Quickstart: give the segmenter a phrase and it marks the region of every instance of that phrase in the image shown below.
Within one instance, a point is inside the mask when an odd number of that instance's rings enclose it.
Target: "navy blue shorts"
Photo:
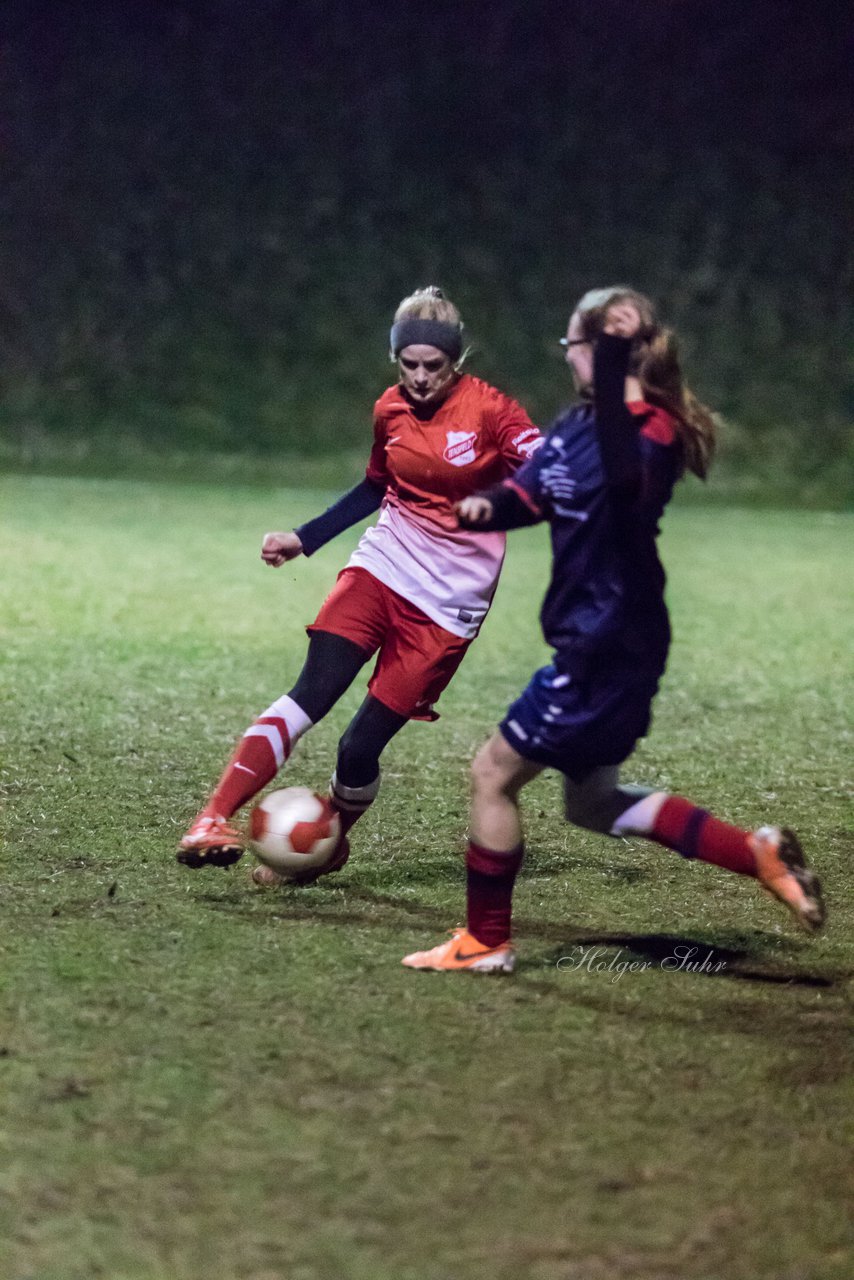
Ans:
[[[631,679],[621,672],[621,679],[609,678],[607,668],[595,678],[576,678],[562,673],[552,664],[537,671],[522,694],[509,708],[499,727],[506,740],[518,753],[527,759],[559,771],[574,779],[582,779],[591,769],[604,765],[618,765],[630,756],[638,740],[646,735],[651,721],[651,704],[658,687],[659,677],[638,674]]]

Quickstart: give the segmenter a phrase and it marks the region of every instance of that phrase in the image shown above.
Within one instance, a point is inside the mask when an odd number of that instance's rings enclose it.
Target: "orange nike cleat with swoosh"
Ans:
[[[430,950],[413,953],[403,958],[402,964],[408,968],[436,971],[462,971],[486,973],[511,973],[515,965],[515,950],[509,940],[495,947],[486,947],[462,927],[453,931],[450,939]]]

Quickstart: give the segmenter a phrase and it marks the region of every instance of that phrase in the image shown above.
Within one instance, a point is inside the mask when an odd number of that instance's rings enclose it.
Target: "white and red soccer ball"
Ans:
[[[252,809],[249,822],[249,838],[251,849],[259,860],[286,878],[298,878],[301,872],[318,869],[331,861],[339,845],[341,834],[339,816],[328,799],[305,787],[290,787],[271,792],[262,798]]]

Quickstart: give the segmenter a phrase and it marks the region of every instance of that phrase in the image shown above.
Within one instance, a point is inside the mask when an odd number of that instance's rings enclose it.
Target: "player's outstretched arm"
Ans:
[[[366,478],[349,490],[323,513],[299,526],[289,534],[280,533],[268,534],[262,549],[262,559],[276,566],[300,554],[311,555],[337,535],[378,510],[385,495],[386,485]],[[265,553],[267,539],[286,539],[285,545],[280,548],[274,541],[269,545],[272,556],[281,558],[269,558]]]
[[[509,483],[504,483],[483,492],[463,499],[454,506],[460,527],[483,531],[505,531],[537,523],[543,517],[525,503]]]

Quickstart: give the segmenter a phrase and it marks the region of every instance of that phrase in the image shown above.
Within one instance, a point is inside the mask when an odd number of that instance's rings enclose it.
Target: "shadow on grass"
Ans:
[[[776,1084],[798,1089],[846,1082],[850,1075],[850,1033],[848,1012],[843,1000],[836,999],[820,1007],[786,1000],[769,993],[763,1001],[752,999],[742,1002],[732,997],[723,1002],[704,1003],[700,1012],[695,1001],[680,1002],[659,992],[657,996],[627,1003],[618,993],[626,987],[613,972],[584,973],[562,970],[555,976],[567,978],[565,990],[552,978],[537,977],[543,967],[524,963],[516,969],[526,988],[545,1000],[565,1000],[571,1005],[611,1017],[626,1017],[630,1022],[685,1027],[707,1034],[736,1035],[762,1040],[785,1049],[785,1058],[772,1069]],[[729,977],[743,977],[762,983],[771,982],[793,988],[811,987],[832,988],[844,975],[729,973]],[[666,936],[657,936],[650,951],[643,950],[650,939],[625,937],[615,944],[612,935],[599,935],[603,947],[626,946],[633,941],[641,944],[635,955],[660,954],[658,945]],[[714,949],[704,942],[697,954],[736,955],[742,953]],[[695,946],[694,939],[676,938],[676,945]],[[595,947],[592,935],[585,945]],[[725,968],[715,976],[727,976]]]
[[[446,930],[449,926],[447,909],[428,906],[421,901],[331,883],[304,887],[290,886],[271,890],[239,889],[234,892],[201,892],[196,900],[214,910],[224,912],[235,918],[257,921],[266,918],[388,928],[395,926],[389,911],[404,914],[426,930]],[[363,904],[362,909],[354,908],[353,903]]]
[[[546,967],[580,969],[595,950],[595,962],[605,970],[612,961],[617,964],[622,951],[631,959],[686,976],[787,986],[829,989],[852,978],[849,971],[812,972],[763,959],[746,939],[742,946],[722,945],[708,939],[671,934],[640,934],[568,928],[563,924],[517,919],[516,933],[533,940],[560,943],[551,954],[535,962],[522,961],[521,970]],[[407,923],[442,932],[460,921],[450,920],[447,908],[427,906],[424,902],[360,887],[331,884],[304,888],[288,887],[283,890],[245,895],[243,891],[222,893],[203,892],[198,899],[209,907],[245,919],[277,918],[389,929],[395,925],[391,913],[405,915]]]
[[[608,1016],[622,1016],[656,1025],[680,1025],[722,1035],[737,1034],[787,1046],[796,1057],[775,1067],[775,1083],[796,1089],[835,1084],[849,1076],[848,1015],[838,999],[822,1007],[794,1004],[771,995],[764,1002],[731,1000],[704,1005],[700,1019],[695,1001],[684,1003],[664,995],[626,1004],[619,993],[626,989],[609,966],[627,960],[662,970],[662,979],[676,973],[688,978],[710,977],[758,984],[758,989],[779,988],[832,990],[852,976],[846,971],[820,973],[800,970],[794,957],[791,967],[779,960],[769,964],[756,952],[766,945],[765,934],[719,945],[707,939],[669,933],[649,934],[576,929],[553,923],[519,920],[518,933],[532,940],[559,942],[547,956],[528,961],[523,958],[509,986],[515,1000],[533,994],[548,1001],[560,1000]],[[211,908],[251,922],[289,921],[390,930],[415,924],[429,934],[441,935],[451,922],[446,909],[362,887],[330,885],[245,896],[244,892],[202,894],[199,900]],[[578,963],[579,953],[594,953],[604,969],[587,972]],[[566,967],[558,962],[570,956]]]
[[[539,858],[535,855],[529,856],[526,851],[525,873],[527,880],[533,881],[554,876],[569,877],[575,872],[592,872],[601,877],[623,884],[632,886],[654,879],[658,873],[652,867],[646,868],[575,856],[571,857],[563,856],[557,858],[553,856]]]

